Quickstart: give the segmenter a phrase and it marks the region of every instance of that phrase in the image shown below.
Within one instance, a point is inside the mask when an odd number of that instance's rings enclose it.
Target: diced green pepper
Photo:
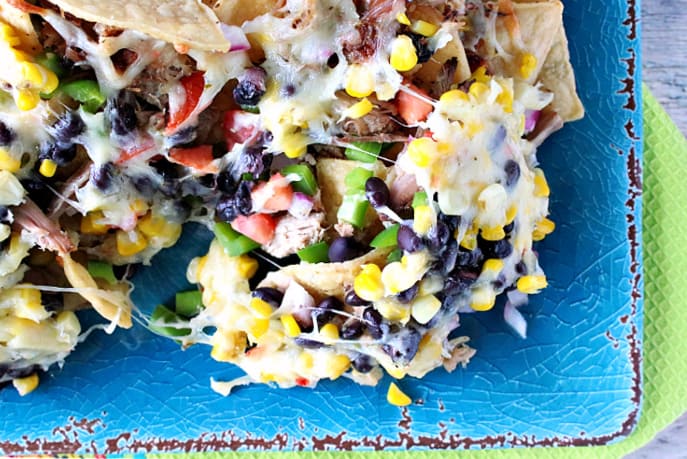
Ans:
[[[87,269],[91,276],[95,278],[99,278],[104,280],[112,284],[117,283],[117,280],[114,274],[112,265],[108,263],[100,261],[90,260],[88,262]]]
[[[106,97],[101,93],[97,82],[90,80],[78,80],[61,85],[60,89],[71,98],[81,103],[85,111],[91,113],[95,113],[106,101]]]
[[[382,143],[374,142],[353,142],[350,147],[347,147],[345,151],[345,155],[348,159],[368,163],[373,163],[377,160],[382,148]]]
[[[236,231],[227,222],[217,222],[214,227],[214,232],[215,236],[223,247],[226,253],[231,256],[239,256],[260,247],[259,243]]]
[[[248,112],[256,114],[259,114],[260,112],[259,108],[258,106],[246,105],[240,105],[240,108],[245,111]]]
[[[403,254],[403,250],[402,250],[398,248],[394,250],[387,256],[387,262],[390,263],[394,262],[399,261],[402,259]]]
[[[185,317],[192,317],[197,315],[203,309],[202,298],[202,293],[198,290],[190,290],[192,291],[178,292],[175,296],[175,308],[177,313]]]
[[[296,252],[298,256],[302,261],[309,263],[320,263],[329,261],[328,254],[329,246],[326,242],[322,241],[308,246]]]
[[[344,195],[341,206],[339,208],[337,214],[338,219],[349,223],[359,229],[363,227],[366,212],[369,206],[369,203],[363,193],[358,192]]]
[[[158,305],[152,313],[150,318],[149,325],[150,330],[157,333],[166,336],[173,337],[188,336],[191,332],[190,328],[182,327],[178,326],[179,324],[188,322],[163,305]],[[170,324],[170,326],[166,326],[161,324]]]
[[[412,207],[415,208],[419,206],[426,205],[428,204],[428,197],[426,192],[424,191],[415,192],[412,203]]]
[[[394,225],[390,226],[379,233],[375,237],[370,243],[370,246],[374,248],[380,248],[393,247],[397,245],[397,237],[400,225],[395,223]]]
[[[59,56],[55,53],[47,51],[41,54],[36,57],[36,62],[47,69],[51,71],[59,78],[63,77],[65,74],[65,69],[60,61]]]
[[[290,174],[294,174],[298,176],[300,180],[292,182],[291,185],[295,191],[301,192],[312,196],[316,194],[318,187],[316,179],[310,167],[305,164],[296,164],[285,166],[281,171],[281,175],[286,176]]]
[[[373,171],[360,167],[358,167],[353,169],[348,173],[344,179],[344,182],[348,193],[359,191],[364,193],[365,189],[365,184],[368,179],[373,176]]]

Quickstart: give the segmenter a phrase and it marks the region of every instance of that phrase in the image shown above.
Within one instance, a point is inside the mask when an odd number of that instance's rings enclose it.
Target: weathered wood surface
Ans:
[[[687,134],[687,0],[642,0],[643,78],[655,96],[671,116],[683,134]],[[687,413],[666,429],[658,434],[652,442],[630,455],[625,459],[647,459],[658,458],[667,459],[687,457]]]

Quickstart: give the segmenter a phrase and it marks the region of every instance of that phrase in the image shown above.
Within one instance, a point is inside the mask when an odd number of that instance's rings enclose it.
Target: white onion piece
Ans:
[[[301,285],[294,281],[291,281],[285,292],[280,306],[278,310],[279,314],[292,314],[298,320],[300,325],[308,327],[312,325],[311,309],[315,307],[315,302],[313,298]]]
[[[230,52],[235,51],[244,51],[250,49],[250,44],[245,34],[241,28],[237,26],[233,26],[221,23],[223,24],[220,24],[221,30],[224,36],[230,43]]]
[[[294,192],[292,202],[288,210],[289,214],[297,218],[306,218],[311,212],[314,206],[314,201],[312,197],[304,193],[300,192]]]
[[[512,327],[515,332],[522,338],[525,339],[527,336],[527,323],[522,315],[514,306],[507,302],[504,308],[504,319],[507,324]]]

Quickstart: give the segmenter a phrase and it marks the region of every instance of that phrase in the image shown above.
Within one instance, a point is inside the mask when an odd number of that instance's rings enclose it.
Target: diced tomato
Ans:
[[[273,239],[276,225],[276,221],[271,215],[258,213],[247,216],[240,215],[234,219],[231,223],[232,228],[253,240],[263,245],[267,244]]]
[[[173,134],[182,123],[187,120],[198,104],[199,101],[205,87],[204,72],[197,71],[180,79],[180,83],[183,88],[185,95],[184,102],[180,106],[174,107],[170,106],[169,118],[165,132],[167,136]]]
[[[414,125],[421,121],[425,120],[432,111],[433,107],[430,103],[405,91],[399,91],[396,96],[395,100],[398,111],[403,120],[410,125]],[[430,97],[425,91],[411,84],[405,84],[409,89],[428,98]]]
[[[201,145],[196,147],[184,148],[172,148],[169,152],[169,159],[173,162],[207,173],[217,173],[217,167],[212,163],[214,159],[213,157],[211,145]]]
[[[259,115],[241,110],[230,110],[225,113],[224,120],[224,126],[225,138],[227,145],[227,150],[230,151],[235,144],[241,144],[258,134]]]
[[[309,384],[310,383],[309,380],[303,377],[298,377],[295,379],[295,383],[299,386],[303,387],[307,387]]]
[[[269,181],[261,183],[254,188],[251,194],[253,203],[260,203],[260,208],[254,210],[271,212],[275,212],[287,210],[290,208],[293,198],[293,189],[289,182],[280,173],[276,173],[271,177]]]
[[[140,136],[133,142],[129,148],[123,149],[120,151],[120,155],[116,163],[119,164],[123,164],[136,157],[139,156],[155,147],[155,144],[152,138],[146,134],[147,135]]]

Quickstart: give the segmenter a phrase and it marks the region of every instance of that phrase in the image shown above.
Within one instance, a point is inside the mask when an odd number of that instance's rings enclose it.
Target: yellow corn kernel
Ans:
[[[314,364],[314,360],[312,356],[309,352],[305,351],[300,353],[297,359],[296,363],[296,367],[299,373],[305,373],[313,368]]]
[[[486,84],[490,81],[490,77],[487,73],[487,67],[485,66],[480,66],[479,68],[474,71],[470,78],[478,82]]]
[[[398,13],[396,17],[396,20],[400,23],[404,25],[410,26],[411,24],[410,20],[406,14],[406,13],[402,12],[404,13]]]
[[[439,99],[440,103],[449,104],[453,104],[470,101],[466,93],[457,89],[453,89],[455,90],[450,90],[442,94]]]
[[[522,277],[518,280],[516,285],[518,290],[524,293],[530,294],[534,294],[538,293],[542,289],[548,286],[547,278],[543,275],[527,275]]]
[[[421,296],[433,294],[442,291],[443,287],[443,281],[441,277],[437,275],[428,275],[421,281],[419,286],[418,295]]]
[[[56,90],[59,85],[59,80],[55,73],[43,67],[45,74],[45,82],[42,88],[41,87],[41,92],[45,94],[50,94]]]
[[[116,246],[119,254],[124,257],[132,256],[144,250],[148,245],[148,241],[142,233],[136,230],[128,231],[118,230],[116,233]]]
[[[382,283],[388,292],[395,294],[399,293],[413,286],[416,280],[408,273],[402,263],[397,261],[387,264],[382,271],[381,278]]]
[[[477,120],[468,120],[464,122],[463,127],[468,137],[472,138],[478,134],[484,129],[484,124]]]
[[[544,239],[548,235],[552,233],[555,229],[555,223],[551,220],[547,218],[543,218],[542,220],[536,223],[535,228],[532,234],[533,241],[539,241]]]
[[[470,251],[474,250],[477,246],[477,233],[469,229],[465,234],[460,242],[460,246]]]
[[[331,359],[327,362],[327,375],[330,379],[334,380],[341,376],[350,366],[350,360],[347,356],[342,354],[338,354]]]
[[[292,159],[298,158],[306,154],[307,151],[308,137],[303,134],[299,133],[292,134],[284,135],[280,145],[284,152],[285,156]]]
[[[537,64],[537,58],[530,53],[526,53],[522,56],[520,70],[520,74],[524,79],[528,79],[532,74],[536,68]]]
[[[319,333],[327,340],[335,341],[339,339],[339,329],[335,324],[331,323],[327,323],[319,329]]]
[[[550,189],[547,182],[542,170],[536,167],[535,171],[534,186],[535,184],[534,195],[536,197],[548,197],[550,194]]]
[[[14,47],[20,44],[21,42],[19,38],[16,34],[14,29],[9,25],[4,23],[0,23],[0,41],[4,42],[11,47]]]
[[[413,140],[408,144],[406,152],[413,163],[420,167],[428,167],[433,155],[436,151],[436,146],[434,141],[427,137],[421,137]]]
[[[362,117],[366,115],[371,112],[374,106],[367,98],[363,98],[363,99],[346,109],[343,116],[353,119],[357,119]]]
[[[476,311],[487,311],[492,309],[495,303],[496,299],[496,295],[494,291],[491,287],[483,286],[485,287],[478,287],[472,290],[472,295],[471,308]]]
[[[288,314],[280,316],[280,320],[286,332],[287,336],[292,337],[296,337],[300,335],[301,331],[299,326],[292,314]]]
[[[261,299],[256,297],[252,297],[250,301],[250,305],[251,309],[255,312],[257,316],[264,319],[268,319],[272,314],[274,310],[273,306]]]
[[[54,176],[56,172],[57,168],[57,164],[53,160],[49,159],[44,159],[41,163],[39,169],[39,173],[45,177],[49,178]]]
[[[385,369],[389,375],[396,379],[401,379],[405,377],[408,371],[404,368],[398,367],[394,365],[391,365],[391,366],[387,368],[385,366]]]
[[[429,37],[433,36],[439,28],[437,25],[428,22],[423,20],[412,21],[411,30],[416,33],[424,36]]]
[[[417,65],[418,59],[416,50],[411,38],[406,35],[398,35],[393,41],[391,46],[390,63],[393,68],[401,72],[408,71]]]
[[[21,167],[21,161],[13,157],[10,152],[3,148],[0,148],[0,169],[8,172],[15,173],[19,171]]]
[[[345,90],[350,96],[358,98],[363,98],[368,96],[374,92],[375,86],[374,76],[369,68],[360,64],[355,64],[350,66],[347,76]]]
[[[254,259],[247,255],[242,255],[237,258],[237,271],[240,276],[244,279],[248,279],[252,278],[257,271],[258,267],[258,262]]]
[[[503,227],[499,226],[493,227],[485,227],[481,229],[481,234],[484,239],[488,241],[498,241],[504,239],[506,235]]]
[[[498,103],[502,106],[504,111],[507,113],[512,113],[513,109],[513,94],[510,89],[504,88],[503,92],[502,92],[497,96],[496,101]]]
[[[375,309],[387,320],[405,323],[410,319],[411,313],[410,306],[404,305],[392,300],[383,300],[375,303]]]
[[[489,87],[486,84],[479,81],[475,81],[475,82],[471,84],[469,90],[469,94],[476,99],[478,99],[489,91]]]
[[[413,215],[413,229],[417,234],[422,235],[426,235],[431,228],[434,222],[434,213],[432,208],[428,205],[422,205],[415,207]]]
[[[257,339],[263,336],[269,330],[270,322],[268,319],[254,319],[252,324],[248,330],[253,337]]]
[[[384,286],[382,282],[380,268],[375,264],[366,264],[361,267],[361,272],[354,278],[354,291],[359,297],[367,301],[379,301],[384,295]]]
[[[435,295],[425,295],[414,300],[412,304],[412,316],[419,324],[426,324],[434,317],[441,307],[441,302]]]
[[[508,224],[512,223],[517,215],[517,211],[518,211],[517,205],[513,205],[507,209],[506,214],[506,224]]]
[[[41,294],[39,290],[35,289],[18,289],[18,295],[13,309],[16,316],[25,319],[31,320],[37,323],[50,316],[50,313],[46,311],[46,310],[41,303]]]
[[[133,200],[129,207],[134,212],[140,215],[144,214],[148,211],[149,207],[146,201],[142,199],[138,198]],[[156,217],[161,219],[163,223],[167,221],[161,217]]]
[[[400,390],[400,389],[396,384],[392,382],[389,386],[387,393],[387,401],[391,404],[397,406],[405,406],[410,405],[412,401],[410,397]]]
[[[501,259],[497,259],[489,259],[485,261],[483,266],[482,273],[489,271],[495,273],[499,273],[504,267],[504,263]]]
[[[108,226],[99,222],[105,217],[101,211],[94,211],[88,213],[82,218],[80,226],[80,231],[85,234],[104,234],[108,232]]]
[[[45,82],[44,75],[40,66],[32,62],[21,62],[19,67],[23,78],[31,87],[38,88],[42,88]]]
[[[34,390],[38,387],[39,381],[38,375],[35,372],[31,375],[26,377],[14,379],[12,383],[15,388],[21,397],[26,395]]]
[[[31,110],[37,106],[40,99],[38,91],[31,89],[22,89],[17,92],[15,102],[18,108],[23,111],[27,111]]]

